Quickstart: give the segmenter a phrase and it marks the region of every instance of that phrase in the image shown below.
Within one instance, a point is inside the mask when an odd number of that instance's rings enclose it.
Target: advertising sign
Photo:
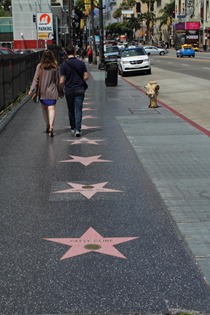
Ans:
[[[185,25],[185,29],[188,30],[199,30],[200,28],[200,22],[198,21],[196,22],[186,22]]]
[[[178,30],[176,31],[181,30],[185,30],[185,23],[184,22],[180,22],[176,24],[175,25],[175,30]]]
[[[53,22],[52,13],[37,13],[37,27],[38,33],[53,33]]]
[[[42,33],[38,33],[38,39],[47,40],[48,40],[51,39],[49,40],[53,39],[53,37],[52,33],[48,33],[40,32]]]

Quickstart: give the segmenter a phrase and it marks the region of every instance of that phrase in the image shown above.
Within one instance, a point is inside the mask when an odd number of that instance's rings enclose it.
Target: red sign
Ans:
[[[188,30],[199,30],[200,28],[200,22],[199,21],[197,22],[186,22],[185,25],[185,29]]]

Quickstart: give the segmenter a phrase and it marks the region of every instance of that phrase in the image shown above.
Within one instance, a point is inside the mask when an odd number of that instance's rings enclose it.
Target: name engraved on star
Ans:
[[[98,239],[92,240],[88,239],[90,240],[86,239],[71,239],[70,238],[69,243],[91,243],[89,242],[98,243],[103,243],[107,242],[111,243],[112,241],[112,239]]]

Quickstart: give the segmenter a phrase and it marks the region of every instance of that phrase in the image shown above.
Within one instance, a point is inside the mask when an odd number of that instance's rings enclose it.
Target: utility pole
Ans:
[[[73,30],[72,25],[73,27],[72,19],[72,15],[73,9],[72,4],[72,0],[69,0],[69,45],[72,46],[73,44]]]
[[[105,7],[103,5],[103,0],[99,0],[99,33],[100,37],[99,48],[99,69],[103,70],[105,65],[104,54],[104,35],[103,18],[103,10]]]
[[[96,51],[95,33],[94,18],[94,0],[91,0],[91,10],[90,14],[91,18],[92,32],[92,36],[93,52],[93,64],[97,64]]]

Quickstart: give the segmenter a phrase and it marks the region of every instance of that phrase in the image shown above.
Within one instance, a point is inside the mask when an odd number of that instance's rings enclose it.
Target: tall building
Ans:
[[[182,43],[189,43],[196,44],[201,47],[205,48],[206,50],[210,43],[210,8],[208,0],[175,0],[175,21],[174,30],[175,42],[177,38],[177,40]]]
[[[52,42],[52,33],[53,33],[51,9],[51,0],[12,0],[12,6],[13,28],[14,48],[17,49],[45,48],[46,40],[50,45]],[[46,15],[40,15],[42,14],[48,14]]]

